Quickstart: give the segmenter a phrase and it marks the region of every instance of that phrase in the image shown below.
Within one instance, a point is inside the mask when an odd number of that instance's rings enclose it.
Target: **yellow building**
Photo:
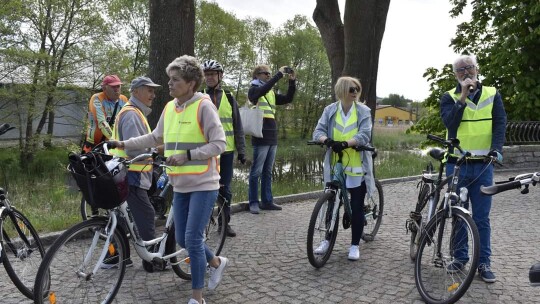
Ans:
[[[396,107],[392,105],[377,105],[375,113],[375,120],[374,125],[379,126],[390,126],[409,125],[416,121],[416,113],[407,111],[407,109]]]

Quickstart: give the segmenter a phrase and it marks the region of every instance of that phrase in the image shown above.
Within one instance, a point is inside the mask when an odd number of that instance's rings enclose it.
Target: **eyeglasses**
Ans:
[[[360,92],[360,88],[356,87],[349,87],[349,93],[356,93]]]
[[[470,71],[474,69],[475,67],[475,65],[467,65],[467,66],[459,68],[458,67],[455,71],[460,74],[465,72],[465,70]]]
[[[263,74],[267,76],[268,76],[272,73],[268,72],[260,72],[257,74]]]

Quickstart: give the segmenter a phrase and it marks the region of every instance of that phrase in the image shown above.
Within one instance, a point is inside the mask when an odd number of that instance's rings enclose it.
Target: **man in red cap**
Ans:
[[[117,75],[107,75],[102,82],[102,92],[95,94],[90,98],[88,116],[88,127],[85,141],[82,148],[83,152],[88,152],[96,145],[112,137],[112,130],[116,114],[120,112],[121,109],[128,101],[127,97],[120,94],[122,82]]]

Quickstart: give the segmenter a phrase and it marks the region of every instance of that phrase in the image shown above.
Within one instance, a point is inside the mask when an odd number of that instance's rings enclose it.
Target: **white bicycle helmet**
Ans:
[[[217,71],[222,72],[224,71],[222,65],[218,62],[215,60],[205,60],[203,64],[203,71]]]

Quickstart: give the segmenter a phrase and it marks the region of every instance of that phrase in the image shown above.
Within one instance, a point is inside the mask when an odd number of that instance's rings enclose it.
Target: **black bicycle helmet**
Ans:
[[[205,60],[203,64],[203,71],[217,71],[222,72],[224,71],[222,65],[218,62],[215,60]]]

